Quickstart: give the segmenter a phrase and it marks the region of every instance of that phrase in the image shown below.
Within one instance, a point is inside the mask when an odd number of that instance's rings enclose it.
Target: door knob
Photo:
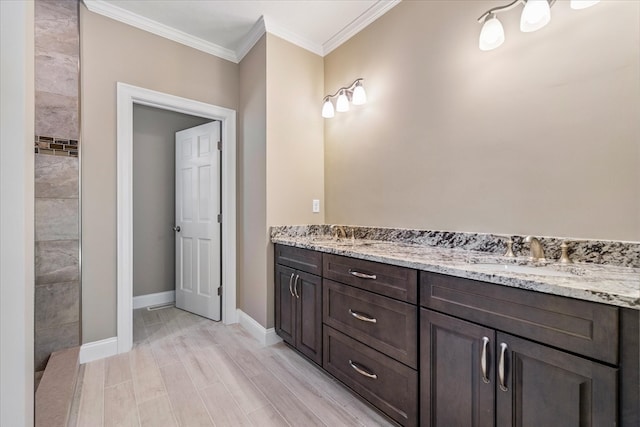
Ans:
[[[180,226],[174,226],[173,229],[174,231],[178,232],[182,231],[181,230]]]

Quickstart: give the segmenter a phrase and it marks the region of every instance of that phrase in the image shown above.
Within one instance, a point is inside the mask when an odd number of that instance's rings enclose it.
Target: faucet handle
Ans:
[[[506,239],[506,244],[507,248],[506,251],[503,256],[511,258],[511,257],[515,257],[515,255],[513,251],[513,240],[511,236],[507,236]]]
[[[569,258],[568,253],[568,245],[567,241],[563,241],[560,246],[561,250],[561,255],[558,261],[562,264],[570,264],[574,262]]]

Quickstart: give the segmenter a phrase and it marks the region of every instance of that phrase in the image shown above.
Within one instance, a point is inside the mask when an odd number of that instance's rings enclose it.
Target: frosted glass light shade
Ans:
[[[366,95],[364,88],[361,84],[362,83],[357,83],[356,86],[353,91],[352,98],[352,103],[355,105],[361,105],[365,104],[367,100]]]
[[[341,112],[345,112],[349,110],[349,103],[348,99],[344,90],[343,89],[337,99],[336,106],[336,111]]]
[[[330,118],[334,117],[335,113],[334,108],[332,103],[328,98],[324,103],[322,109],[322,117],[326,118]]]
[[[590,7],[600,2],[600,0],[571,0],[570,5],[571,8],[576,10],[583,9]]]
[[[521,15],[520,28],[522,32],[531,32],[539,30],[550,22],[551,17],[549,4],[548,0],[527,0]]]
[[[500,21],[494,16],[484,22],[479,39],[479,47],[481,51],[486,51],[494,49],[500,46],[505,40],[504,30]]]
[[[351,102],[355,105],[361,105],[367,102],[367,94],[364,90],[364,88],[361,83],[357,83],[355,88],[353,90],[353,94],[351,97]]]

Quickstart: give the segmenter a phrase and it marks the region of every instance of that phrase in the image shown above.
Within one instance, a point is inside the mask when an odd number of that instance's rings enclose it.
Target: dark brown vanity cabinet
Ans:
[[[418,424],[418,361],[417,344],[418,340],[417,275],[416,270],[334,255],[325,254],[323,258],[323,319],[324,325],[323,368],[403,426],[414,426]]]
[[[421,378],[421,425],[435,427],[455,426],[616,426],[618,418],[618,368],[602,362],[607,361],[617,364],[618,358],[618,309],[613,307],[430,273],[421,273],[420,301],[423,306],[420,310],[421,336],[420,370]],[[598,355],[599,362],[585,356]],[[513,331],[525,336],[514,336]]]
[[[494,426],[495,370],[489,363],[494,361],[483,343],[484,338],[488,345],[495,342],[494,330],[421,308],[420,313],[421,347],[420,352],[421,364],[420,368],[421,418],[421,426],[462,426],[485,427]],[[486,355],[486,370],[483,375],[480,361]]]
[[[418,385],[418,378],[417,371],[332,328],[325,325],[324,330],[324,351],[323,368],[383,412],[403,426],[416,426],[418,419],[417,395]]]
[[[640,311],[478,281],[287,246],[275,245],[276,292],[275,301],[276,331],[283,339],[402,426],[447,427],[560,427],[575,426],[606,427],[639,427],[640,420]]]
[[[421,312],[422,349],[421,380],[421,414],[423,426],[506,426],[616,426],[616,405],[617,369],[545,346],[423,308]]]
[[[507,334],[498,333],[496,337],[496,351],[498,371],[496,398],[496,426],[613,426],[617,425],[617,369],[612,367]],[[503,360],[504,381],[500,380],[500,360]]]
[[[275,329],[277,334],[287,343],[318,364],[322,364],[322,299],[321,278],[322,254],[318,252],[292,247],[276,245],[275,288]]]

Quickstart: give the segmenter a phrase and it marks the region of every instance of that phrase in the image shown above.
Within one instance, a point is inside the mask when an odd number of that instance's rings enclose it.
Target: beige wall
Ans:
[[[238,266],[237,279],[238,286],[237,303],[238,307],[262,325],[267,325],[266,302],[267,295],[265,283],[267,274],[266,253],[269,244],[266,235],[266,116],[266,37],[263,36],[241,62],[239,68],[239,77],[240,85],[237,158],[237,262]]]
[[[484,53],[477,48],[480,26],[475,19],[499,1],[404,1],[325,58],[325,88],[328,93],[363,76],[369,100],[368,104],[325,121],[326,222],[482,232],[531,234],[640,241],[640,1],[606,1],[586,10],[572,11],[566,2],[558,2],[552,9],[552,23],[538,32],[526,34],[518,30],[520,8],[500,15],[507,38],[502,48]]]
[[[122,82],[237,110],[238,100],[238,65],[90,12],[81,5],[81,23],[82,169],[82,303],[83,343],[115,336],[116,332],[116,82]]]
[[[323,58],[273,35],[267,34],[267,206],[267,221],[269,225],[319,224],[324,223],[324,121],[319,112],[324,89]],[[312,213],[312,199],[319,199],[321,203],[321,213]]]
[[[267,171],[267,225],[316,224],[324,223],[324,120],[319,113],[324,89],[323,58],[292,44],[274,35],[267,34],[267,149],[266,153]],[[273,246],[269,244],[267,256],[267,311],[268,327],[272,327],[274,318],[274,295]],[[321,203],[321,213],[312,213],[312,199],[319,199]]]
[[[175,233],[172,228],[175,223],[175,132],[210,122],[212,120],[141,105],[134,105],[133,114],[133,284],[133,295],[137,296],[175,290]]]
[[[312,214],[311,209],[312,199],[319,199],[324,203],[323,136],[323,123],[318,111],[318,105],[323,95],[323,58],[267,33],[253,48],[240,64],[240,135],[238,175],[239,199],[238,205],[239,243],[238,258],[239,308],[268,329],[274,326],[274,292],[273,249],[269,237],[269,226],[283,224],[324,223],[324,213]]]

